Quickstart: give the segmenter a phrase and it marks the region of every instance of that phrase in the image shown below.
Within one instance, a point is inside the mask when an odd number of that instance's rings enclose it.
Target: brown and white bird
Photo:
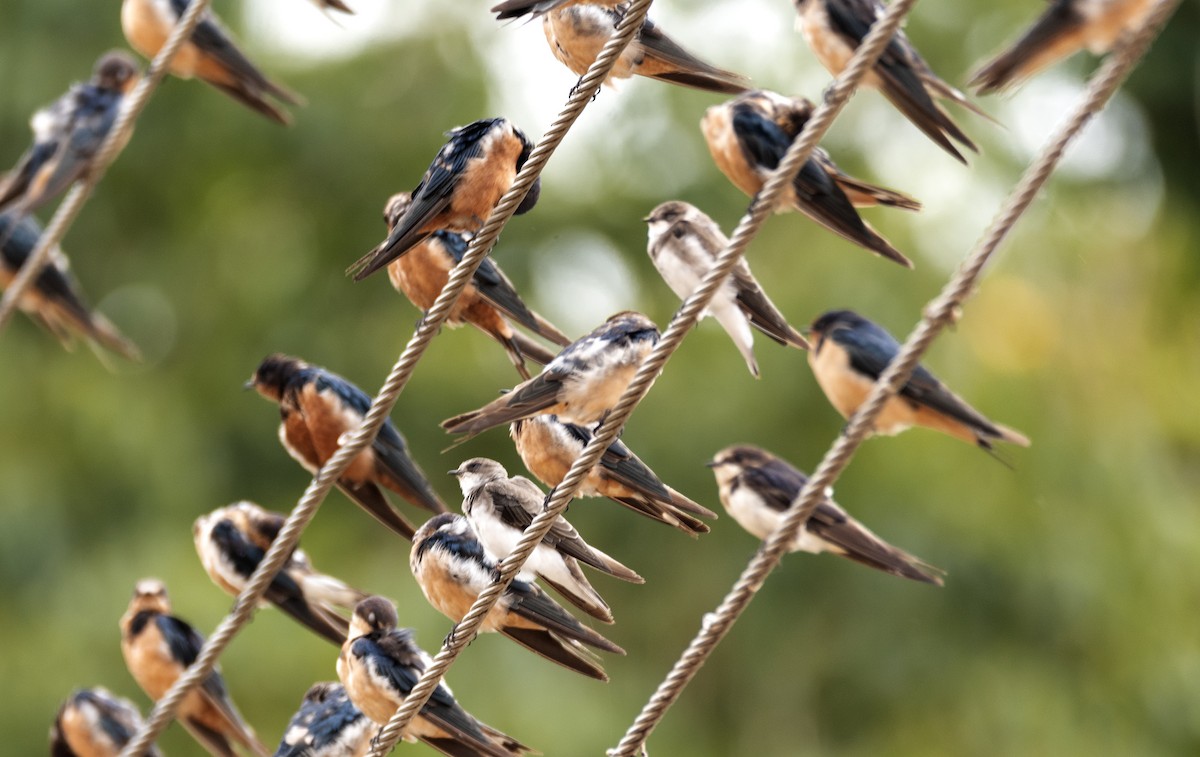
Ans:
[[[870,72],[863,79],[861,85],[877,89],[907,118],[933,141],[962,163],[967,162],[953,142],[977,153],[977,147],[940,106],[936,100],[948,100],[986,118],[990,118],[963,94],[936,75],[901,30],[897,30]],[[794,0],[798,16],[798,26],[819,62],[835,76],[841,74],[875,22],[884,14],[883,5],[877,0]]]
[[[468,322],[501,344],[523,379],[531,378],[524,363],[527,358],[545,366],[556,353],[513,327],[518,325],[561,347],[570,344],[570,339],[551,323],[526,305],[509,279],[490,257],[485,257],[449,314],[445,324],[453,328]],[[447,283],[451,271],[465,256],[473,234],[439,229],[387,265],[388,275],[392,285],[422,311],[428,311]],[[391,231],[411,205],[411,194],[402,192],[392,196],[385,207],[384,216]]]
[[[1139,27],[1155,4],[1152,0],[1049,0],[1046,10],[1019,39],[997,56],[981,66],[973,75],[969,84],[980,94],[992,93],[1017,84],[1055,63],[1085,48],[1096,56],[1109,52],[1125,32]]]
[[[194,522],[193,533],[195,548],[208,575],[217,586],[232,596],[240,595],[287,520],[283,514],[266,510],[253,502],[240,501],[201,516]],[[366,594],[331,576],[316,571],[303,550],[296,548],[290,555],[279,572],[268,586],[264,599],[309,629],[340,646],[348,629],[348,621],[338,610],[350,611]]]
[[[666,283],[681,300],[685,300],[694,292],[729,242],[715,221],[697,208],[685,202],[669,201],[659,205],[644,219],[648,224],[648,254]],[[764,292],[743,257],[735,266],[717,292],[706,312],[717,320],[742,355],[752,375],[757,378],[760,374],[753,350],[753,327],[781,345],[807,349],[809,345],[801,333],[791,326]]]
[[[647,17],[635,37],[621,53],[604,83],[611,86],[615,80],[629,78],[636,75],[715,93],[736,94],[746,90],[748,81],[744,76],[711,66],[677,44]],[[617,26],[628,11],[628,3],[611,6],[589,3],[575,3],[552,10],[543,15],[543,30],[553,55],[576,75],[583,76],[615,32]]]
[[[346,693],[357,708],[378,725],[385,725],[400,707],[432,660],[414,641],[412,629],[398,628],[398,618],[394,604],[376,595],[363,600],[355,609],[347,638],[337,661],[337,672]],[[508,757],[532,752],[530,748],[476,719],[458,704],[448,686],[440,682],[427,702],[406,728],[404,739],[411,742],[418,740],[449,757]]]
[[[751,535],[766,540],[782,522],[789,508],[807,482],[807,476],[786,461],[763,449],[746,445],[735,445],[719,451],[708,464],[716,476],[721,501],[728,513]],[[848,514],[828,496],[818,503],[811,516],[801,527],[789,547],[792,552],[801,551],[817,554],[828,551],[884,572],[922,582],[942,585],[941,571],[884,541]]]
[[[139,686],[154,700],[160,699],[195,660],[204,644],[204,637],[185,621],[171,615],[171,605],[165,585],[157,579],[143,579],[137,582],[129,607],[120,620],[122,652],[128,669]],[[216,757],[236,757],[234,745],[242,746],[263,757],[270,755],[271,751],[261,743],[235,707],[219,670],[214,668],[213,672],[184,698],[178,710],[178,720],[207,751]]]
[[[477,457],[465,461],[450,473],[457,477],[464,496],[462,508],[484,547],[499,560],[512,552],[533,520],[542,510],[547,497],[532,481],[521,476],[509,477],[504,467],[495,460]],[[603,622],[613,623],[611,609],[582,572],[581,563],[608,575],[633,583],[644,583],[644,579],[615,559],[587,544],[571,524],[561,514],[524,564],[522,579],[532,581],[538,576],[577,607]]]
[[[711,530],[700,518],[716,519],[716,514],[663,483],[621,440],[617,439],[609,445],[598,464],[586,475],[577,493],[578,497],[606,497],[631,510],[660,523],[674,527],[694,538]],[[546,486],[557,487],[594,435],[592,428],[564,422],[552,413],[514,421],[510,427],[510,435],[526,468]]]
[[[875,383],[900,350],[900,345],[886,330],[858,314],[847,310],[835,310],[819,316],[809,328],[814,348],[809,352],[808,360],[819,385],[839,413],[848,419],[866,399]],[[994,441],[1001,441],[1029,447],[1029,439],[1014,430],[989,420],[950,390],[922,366],[918,365],[910,378],[895,395],[889,398],[872,426],[873,434],[893,435],[917,425],[940,431],[994,454]]]
[[[136,706],[128,700],[113,694],[103,687],[76,690],[60,707],[50,733],[50,757],[117,757],[143,725],[142,717]],[[161,757],[161,753],[152,745],[146,753],[146,757]]]

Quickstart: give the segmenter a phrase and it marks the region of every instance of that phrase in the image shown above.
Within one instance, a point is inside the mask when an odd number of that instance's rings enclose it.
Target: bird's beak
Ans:
[[[461,475],[462,471],[458,469],[453,469],[446,472],[448,473],[446,474],[451,475],[456,477],[460,475]]]
[[[252,377],[243,383],[243,391],[253,389],[257,386],[256,385],[255,379]]]
[[[721,464],[715,459],[705,462],[705,467],[712,468],[716,468]]]
[[[640,219],[644,222],[649,223],[652,219],[652,215],[648,215]]]

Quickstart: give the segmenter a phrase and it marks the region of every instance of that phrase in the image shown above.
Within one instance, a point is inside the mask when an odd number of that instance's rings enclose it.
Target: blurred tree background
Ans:
[[[650,752],[671,755],[1195,754],[1200,751],[1200,487],[1200,311],[1197,5],[1185,4],[1123,93],[1094,125],[1004,248],[958,327],[939,341],[925,363],[985,413],[1029,434],[1033,448],[1008,451],[1013,470],[950,438],[923,430],[867,443],[838,486],[838,501],[887,540],[949,571],[944,590],[899,580],[830,556],[791,555],[652,738]],[[208,634],[232,605],[206,578],[191,547],[194,517],[240,498],[287,511],[309,479],[276,442],[277,410],[240,386],[268,352],[294,353],[377,390],[419,315],[381,276],[353,285],[342,270],[385,234],[379,211],[390,192],[413,188],[450,126],[506,114],[536,139],[557,114],[575,78],[549,56],[539,24],[498,25],[481,2],[420,4],[351,0],[359,15],[335,25],[298,0],[215,3],[254,59],[309,101],[282,130],[202,84],[169,79],[149,105],[130,143],[63,244],[94,303],[140,344],[148,359],[138,366],[65,351],[23,317],[0,334],[0,592],[0,729],[7,754],[41,754],[56,707],[73,687],[102,684],[150,707],[122,665],[117,624],[136,579],[152,574],[168,582],[179,614]],[[1028,159],[1076,100],[1095,58],[1080,55],[1007,96],[980,101],[1005,127],[954,111],[984,151],[964,169],[926,140],[873,92],[857,96],[824,143],[846,170],[921,198],[923,214],[867,210],[869,220],[918,263],[912,273],[872,258],[796,215],[773,217],[748,256],[769,294],[797,326],[833,307],[854,307],[902,337],[989,220]],[[696,123],[715,97],[640,79],[601,93],[546,170],[541,204],[506,230],[494,253],[531,305],[576,337],[617,309],[639,308],[664,326],[678,304],[646,258],[644,216],[658,201],[687,199],[731,229],[748,202],[711,164]],[[550,755],[597,754],[614,744],[757,546],[725,515],[697,542],[598,499],[573,504],[569,516],[589,540],[645,575],[644,587],[595,578],[618,618],[605,632],[630,654],[604,660],[612,683],[585,681],[493,635],[477,640],[448,675],[461,702],[477,716]],[[801,354],[757,340],[763,379],[754,381],[718,326],[707,320],[688,339],[628,426],[624,439],[671,485],[720,511],[707,459],[733,442],[758,443],[811,470],[844,423],[821,395]],[[0,35],[0,164],[11,165],[29,142],[28,116],[87,75],[100,52],[121,45],[117,1],[5,0]],[[437,421],[487,400],[518,379],[500,348],[466,328],[436,339],[392,415],[445,500],[459,501],[449,470],[467,456],[489,455],[524,473],[505,433],[497,430],[451,451]],[[782,0],[694,5],[660,0],[652,15],[684,45],[770,89],[817,98],[828,79],[793,28],[794,9]],[[222,667],[243,713],[272,745],[310,683],[334,678],[335,649],[268,608],[231,645]],[[302,541],[319,568],[398,601],[401,619],[432,652],[449,628],[408,575],[408,547],[333,492]],[[1041,3],[921,2],[907,32],[936,70],[956,84],[1041,12]],[[177,725],[161,741],[171,756],[202,753]]]

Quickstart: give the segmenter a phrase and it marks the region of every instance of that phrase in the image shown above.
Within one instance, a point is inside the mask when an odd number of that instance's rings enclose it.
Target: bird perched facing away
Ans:
[[[361,712],[350,700],[343,686],[334,682],[321,682],[311,686],[304,696],[300,706],[289,722],[274,757],[365,757],[369,754],[373,735],[378,731],[378,726]]]
[[[689,203],[670,201],[659,205],[644,219],[648,224],[648,254],[666,283],[681,300],[686,300],[697,288],[729,241],[715,221]],[[743,257],[738,262],[717,292],[707,310],[722,326],[742,355],[752,375],[757,378],[760,374],[753,350],[752,326],[781,345],[807,349],[809,345],[802,335],[791,326],[763,291]]]
[[[611,443],[602,456],[600,461],[585,477],[577,493],[581,497],[607,497],[633,511],[695,537],[710,530],[708,526],[696,517],[717,518],[716,514],[664,484],[619,438]],[[593,437],[592,430],[583,426],[562,422],[553,413],[514,421],[510,426],[510,434],[526,468],[546,486],[556,487],[564,480],[569,469]]]
[[[114,695],[103,687],[76,690],[60,707],[50,733],[50,757],[116,757],[143,725],[143,720],[136,706],[128,700]],[[161,753],[152,745],[146,753],[147,757],[161,757]]]
[[[553,359],[554,353],[512,327],[515,323],[560,346],[569,345],[570,339],[546,319],[528,308],[509,279],[489,257],[484,257],[445,322],[452,328],[468,322],[500,343],[523,378],[530,378],[524,362],[527,357],[543,365]],[[393,287],[404,294],[419,309],[428,312],[446,284],[451,271],[464,257],[472,237],[469,233],[438,230],[387,265],[388,275]],[[402,192],[392,196],[385,207],[384,216],[391,231],[411,205],[411,194]]]
[[[585,645],[616,654],[625,654],[624,650],[577,620],[535,584],[515,578],[479,627],[480,632],[499,632],[538,655],[589,677],[606,682],[607,677],[594,655]],[[410,568],[429,603],[456,623],[462,619],[481,593],[492,583],[499,564],[486,551],[467,518],[452,513],[432,517],[417,532],[410,555]]]
[[[122,650],[128,669],[139,686],[153,699],[159,700],[199,655],[205,640],[191,625],[171,614],[171,606],[165,586],[156,579],[143,579],[137,582],[130,605],[120,621]],[[235,757],[234,744],[240,745],[263,757],[272,753],[257,738],[233,704],[219,670],[215,670],[183,699],[178,711],[179,721],[208,752],[217,757]]]
[[[48,261],[17,302],[18,307],[52,334],[67,348],[71,348],[77,335],[91,343],[108,349],[130,360],[141,360],[141,354],[137,347],[102,315],[91,310],[79,284],[69,269],[69,262],[57,244],[51,251]],[[41,226],[29,215],[19,219],[14,212],[0,214],[0,274],[0,288],[7,290],[33,252],[42,234]]]
[[[290,115],[271,100],[291,105],[303,105],[303,99],[267,78],[236,45],[215,14],[206,10],[197,26],[171,63],[169,72],[182,79],[197,77],[279,124],[288,125],[291,120]],[[153,58],[164,45],[173,28],[188,9],[191,0],[123,0],[121,12],[121,23],[125,37],[133,48],[148,58]]]
[[[425,238],[438,231],[476,232],[481,228],[493,209],[510,187],[532,151],[533,145],[521,130],[503,117],[479,120],[446,132],[449,139],[440,149],[419,183],[411,194],[411,201],[403,214],[393,222],[387,239],[350,266],[347,271],[357,282],[384,267]],[[534,207],[540,194],[540,178],[533,183],[516,209],[515,214],[525,213]]]
[[[196,519],[193,526],[195,548],[208,575],[218,587],[235,597],[243,590],[287,520],[283,514],[269,511],[249,501],[241,501],[215,510]],[[348,629],[348,621],[336,611],[338,607],[349,611],[367,595],[330,576],[317,572],[303,551],[296,548],[268,587],[264,598],[309,629],[340,646]]]
[[[353,704],[378,725],[385,725],[400,707],[432,659],[414,642],[412,629],[398,629],[398,619],[394,604],[378,596],[364,599],[355,609],[349,633],[337,662],[338,675]],[[533,750],[503,733],[477,720],[460,706],[447,686],[440,682],[427,702],[407,727],[404,738],[409,741],[420,740],[441,753],[455,757],[471,755],[502,757],[525,754]]]
[[[274,353],[264,359],[246,386],[279,405],[281,418],[279,438],[288,453],[307,470],[314,474],[340,449],[343,435],[356,429],[370,409],[371,398],[344,378],[294,357]],[[391,489],[410,503],[434,513],[446,512],[445,506],[411,456],[404,438],[389,419],[381,427],[376,439],[356,457],[336,483],[343,492],[384,525],[409,540],[415,529],[388,501],[380,487]]]
[[[986,118],[991,119],[960,92],[938,77],[930,68],[901,30],[897,30],[873,68],[862,80],[862,85],[877,89],[907,118],[933,141],[962,163],[967,162],[952,140],[977,153],[977,147],[938,104],[937,99],[949,100]],[[873,25],[883,15],[883,6],[876,0],[794,0],[802,33],[819,62],[836,77],[843,71]]]
[[[758,194],[812,114],[813,104],[804,98],[788,98],[773,92],[757,90],[708,109],[701,121],[701,128],[716,165],[738,188],[752,197]],[[855,179],[842,172],[825,151],[816,148],[784,193],[775,211],[798,210],[837,235],[870,251],[910,268],[913,263],[859,217],[855,207],[883,205],[910,210],[920,209],[920,203],[900,193]]]
[[[55,102],[35,112],[29,123],[33,136],[33,144],[21,157],[15,167],[0,179],[0,212],[11,210],[19,217],[38,209],[63,192],[76,180],[85,179],[91,171],[96,154],[114,124],[124,98],[140,78],[138,67],[131,56],[123,50],[113,50],[100,57],[94,66],[91,79],[85,84],[74,84]]]
[[[992,93],[1014,85],[1084,48],[1097,55],[1109,52],[1124,32],[1140,25],[1154,5],[1153,0],[1050,0],[1045,11],[1017,41],[974,73],[969,84],[980,94]]]
[[[814,345],[808,359],[818,383],[835,408],[848,419],[866,399],[874,383],[899,352],[900,346],[887,331],[858,314],[847,310],[835,310],[821,315],[811,325],[810,332]],[[1030,441],[1018,432],[989,420],[948,389],[925,368],[918,365],[910,378],[896,395],[889,398],[873,426],[873,434],[894,435],[914,425],[926,426],[978,446],[989,452],[994,452],[993,442],[997,440],[1029,447]]]
[[[443,421],[441,425],[451,434],[464,434],[469,438],[485,430],[520,419],[542,414],[555,414],[567,422],[589,424],[600,421],[617,402],[641,364],[659,339],[659,330],[649,318],[634,311],[623,311],[610,317],[605,323],[567,347],[536,376],[519,384],[506,394],[481,408]]]
[[[464,496],[462,508],[485,549],[498,559],[502,559],[512,552],[535,517],[542,511],[547,498],[530,479],[519,476],[510,478],[502,464],[487,458],[471,458],[449,473],[457,477]],[[580,563],[617,578],[634,583],[645,583],[639,575],[611,557],[587,544],[561,514],[524,564],[522,580],[531,581],[538,576],[577,607],[603,622],[613,623],[611,609],[583,574]]]
[[[708,465],[714,471],[722,504],[732,517],[750,534],[764,540],[781,524],[789,508],[807,482],[807,476],[784,460],[763,449],[745,445],[736,445],[718,451]],[[803,551],[812,553],[831,552],[884,572],[922,582],[942,585],[941,571],[913,556],[888,544],[848,514],[829,497],[821,500],[790,545],[790,552]]]
[[[679,85],[717,93],[734,94],[746,91],[747,77],[708,65],[676,43],[647,17],[635,37],[623,50],[605,82],[611,86],[614,80],[631,78],[634,74]],[[576,75],[583,76],[615,32],[617,25],[628,11],[628,3],[609,7],[600,4],[576,3],[552,10],[543,15],[543,29],[551,50],[555,57]]]

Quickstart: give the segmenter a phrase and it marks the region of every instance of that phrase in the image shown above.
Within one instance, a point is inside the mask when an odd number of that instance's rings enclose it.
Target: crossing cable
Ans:
[[[826,93],[824,100],[754,200],[725,248],[692,294],[686,299],[617,402],[530,525],[510,554],[498,566],[498,578],[484,591],[452,631],[441,649],[378,738],[370,757],[382,757],[393,747],[404,727],[424,705],[437,683],[460,653],[475,637],[481,624],[529,556],[578,491],[587,472],[594,467],[682,341],[702,315],[733,267],[737,264],[788,186],[887,44],[916,0],[899,0],[890,6],[856,52],[849,66]]]
[[[211,0],[194,0],[173,28],[159,52],[153,59],[147,73],[121,105],[113,125],[97,152],[86,178],[76,182],[37,241],[35,248],[0,299],[0,333],[2,333],[18,302],[48,260],[52,249],[62,240],[111,164],[125,147],[137,121],[153,93],[166,75],[177,53],[198,25]]]
[[[420,323],[388,376],[359,427],[352,433],[344,436],[344,443],[311,481],[258,566],[236,598],[234,608],[213,631],[194,662],[157,703],[140,730],[121,753],[120,757],[141,757],[173,719],[185,696],[211,674],[220,655],[252,617],[270,582],[284,565],[331,488],[349,465],[375,439],[432,339],[437,335],[465,287],[557,147],[604,82],[624,47],[632,40],[644,20],[651,0],[635,0],[592,66],[574,87],[566,105],[531,153],[513,183],[469,245],[460,263],[451,271],[447,283]],[[399,737],[402,727],[395,729],[392,746]],[[427,688],[432,692],[437,680]]]
[[[606,753],[611,757],[630,757],[643,753],[646,739],[748,605],[769,574],[776,567],[799,530],[851,460],[857,448],[866,437],[886,401],[908,380],[923,354],[945,327],[956,320],[959,307],[973,292],[985,265],[1055,170],[1066,148],[1103,106],[1137,64],[1180,0],[1160,0],[1135,33],[1127,34],[1090,81],[1084,100],[1025,172],[983,237],[940,293],[923,311],[923,318],[873,387],[866,402],[861,406],[789,508],[783,521],[766,539],[716,611],[705,615],[700,631],[617,746]]]

